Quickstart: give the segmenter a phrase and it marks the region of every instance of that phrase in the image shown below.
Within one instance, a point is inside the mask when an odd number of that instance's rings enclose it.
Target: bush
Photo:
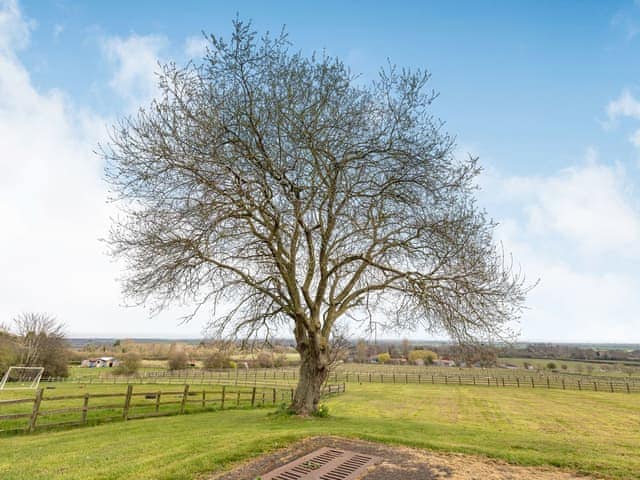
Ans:
[[[236,369],[237,367],[237,363],[235,361],[231,360],[229,360],[228,364],[229,368]]]
[[[286,355],[282,354],[275,356],[274,365],[276,367],[283,367],[287,365],[288,364],[288,360]]]
[[[317,409],[314,413],[313,411],[313,416],[323,418],[327,418],[329,415],[329,407],[325,404],[319,404]]]
[[[268,352],[260,352],[257,356],[257,363],[259,367],[264,368],[270,368],[274,366],[274,359],[272,354]]]
[[[381,353],[377,355],[377,359],[379,363],[384,363],[382,364],[388,363],[391,359],[391,357],[389,353]]]
[[[169,355],[168,362],[168,366],[170,370],[176,370],[185,369],[188,364],[188,357],[184,351],[174,351]]]
[[[203,363],[204,369],[219,369],[227,367],[230,362],[230,358],[222,352],[218,351],[214,351],[204,359]]]
[[[557,366],[554,362],[549,362],[548,364],[547,362],[546,368],[550,370],[554,370],[558,367]]]
[[[409,352],[408,358],[409,362],[415,364],[417,360],[422,360],[426,364],[432,364],[434,360],[438,359],[438,355],[434,352],[429,350],[413,350]]]
[[[122,356],[119,364],[114,370],[114,374],[119,375],[132,375],[137,373],[139,369],[141,361],[140,356],[133,352],[126,354]]]

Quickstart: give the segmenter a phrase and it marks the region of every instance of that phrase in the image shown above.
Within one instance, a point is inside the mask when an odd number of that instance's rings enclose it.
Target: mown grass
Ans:
[[[550,465],[616,479],[640,478],[640,404],[636,395],[540,390],[510,390],[438,385],[397,385],[392,388],[386,385],[350,385],[346,394],[330,399],[331,417],[326,419],[302,419],[268,414],[267,409],[225,411],[142,420],[19,436],[0,438],[0,479],[117,479],[126,478],[149,479],[191,479],[205,473],[230,467],[234,463],[286,445],[310,435],[337,435],[446,451],[478,454],[526,465]]]

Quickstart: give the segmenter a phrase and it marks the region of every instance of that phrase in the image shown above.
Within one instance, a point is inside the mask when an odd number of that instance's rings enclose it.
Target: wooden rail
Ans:
[[[353,364],[348,364],[331,373],[329,381],[335,383],[436,384],[448,384],[524,388],[537,388],[588,391],[628,393],[640,393],[640,378],[605,377],[569,374],[537,374],[494,369],[476,373],[454,368],[430,367],[402,367],[398,368],[379,366],[367,369],[367,364],[351,369]],[[187,383],[204,385],[208,384],[242,386],[254,386],[262,388],[288,388],[298,380],[298,372],[294,369],[231,369],[210,371],[195,369],[177,371],[152,371],[133,378],[129,377],[103,376],[68,380],[72,382],[99,383],[182,384]]]
[[[150,390],[149,385],[137,386],[129,383],[123,393],[107,393],[54,396],[45,396],[45,388],[37,389],[34,397],[0,401],[0,433],[32,432],[39,429],[64,426],[93,424],[108,420],[120,420],[125,421],[137,419],[233,408],[256,408],[293,400],[294,388],[232,387],[224,384],[218,388],[204,388],[198,389],[186,383],[181,390]],[[331,395],[345,392],[345,385],[326,385],[323,395]],[[2,413],[4,407],[31,403],[30,409],[19,412]],[[15,425],[11,421],[28,418],[26,423]],[[44,418],[52,418],[46,423],[41,423]],[[111,403],[95,403],[105,399]],[[145,389],[137,392],[136,387]],[[113,399],[121,399],[115,403]]]

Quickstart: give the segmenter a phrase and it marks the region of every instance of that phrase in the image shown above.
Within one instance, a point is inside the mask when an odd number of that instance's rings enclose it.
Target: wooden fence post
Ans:
[[[183,391],[182,401],[181,402],[179,414],[183,414],[185,409],[186,402],[189,390],[189,386],[190,385],[186,384]]]
[[[256,388],[255,385],[252,389],[251,406],[252,407],[256,406],[255,405]]]
[[[276,405],[277,401],[277,389],[275,388],[273,388],[273,405]]]
[[[224,409],[225,399],[225,387],[223,384],[222,388],[221,397],[221,409]]]
[[[626,389],[627,393],[630,393],[630,389],[629,384],[627,381],[625,384],[626,385]]]
[[[39,388],[36,393],[33,406],[32,413],[28,427],[28,432],[32,432],[36,429],[37,418],[39,414],[40,405],[42,400],[44,390],[43,388]]]
[[[203,409],[206,408],[206,391],[203,387],[202,396],[202,407]]]
[[[236,406],[239,406],[240,402],[240,390],[237,391],[236,400]]]
[[[161,395],[161,391],[157,391],[156,396],[155,408],[155,412],[158,413],[159,411]]]
[[[127,391],[125,397],[125,402],[123,408],[123,420],[128,420],[128,417],[131,399],[132,394],[133,386],[132,384],[128,384],[127,387]]]
[[[81,417],[81,422],[82,424],[86,424],[87,420],[88,409],[89,397],[90,397],[89,393],[85,393],[84,397],[82,410]]]

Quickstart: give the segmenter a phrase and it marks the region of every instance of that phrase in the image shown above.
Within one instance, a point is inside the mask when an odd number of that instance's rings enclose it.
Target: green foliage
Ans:
[[[274,411],[269,414],[270,416],[281,417],[290,417],[296,414],[295,413],[295,412],[291,410],[289,404],[283,402],[279,404],[278,404],[275,411]]]
[[[329,407],[326,403],[322,403],[318,405],[317,409],[314,413],[313,411],[313,416],[321,418],[325,418],[329,417]]]
[[[418,360],[422,360],[426,364],[432,364],[434,360],[438,359],[438,355],[434,352],[429,350],[413,350],[409,352],[408,358],[409,362],[414,363]]]
[[[546,368],[550,370],[554,370],[558,368],[557,367],[556,363],[552,362],[548,362],[546,365]]]
[[[0,376],[11,366],[16,364],[18,356],[18,345],[14,336],[4,331],[0,330]]]
[[[377,355],[377,358],[378,362],[383,364],[388,363],[391,359],[391,358],[390,354],[385,352],[386,353],[381,353]]]

